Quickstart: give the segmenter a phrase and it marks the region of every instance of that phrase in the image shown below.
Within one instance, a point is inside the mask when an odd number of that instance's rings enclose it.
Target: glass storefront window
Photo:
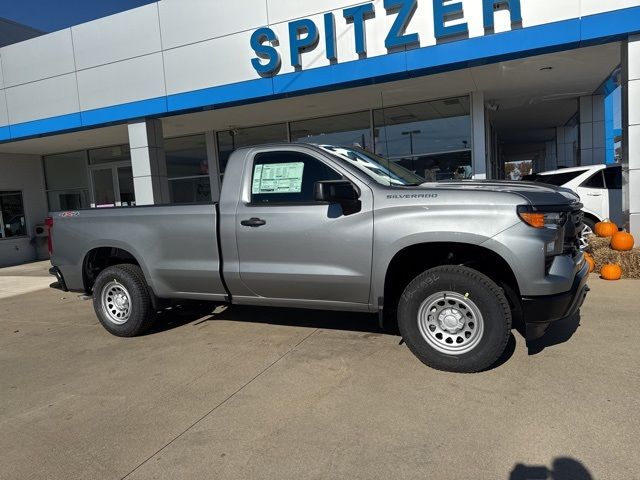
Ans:
[[[204,177],[196,177],[181,179],[171,179],[169,182],[170,198],[170,202],[176,204],[203,203],[211,201],[211,186],[209,176]]]
[[[132,167],[129,166],[117,167],[118,184],[120,197],[120,202],[122,206],[135,206],[135,194]]]
[[[89,169],[93,192],[92,207],[99,208],[130,206],[136,206],[130,150],[129,145],[115,145],[117,146],[106,147],[89,150]]]
[[[87,208],[90,206],[86,150],[47,156],[43,158],[49,207],[49,211],[72,210]]]
[[[10,238],[27,236],[27,231],[22,194],[20,191],[0,191],[0,238]]]
[[[371,123],[371,110],[291,122],[289,124],[291,141],[360,148],[374,152],[429,180],[472,178],[472,126],[469,96],[458,97],[385,108],[373,111],[373,127]],[[223,174],[231,153],[238,148],[272,142],[287,141],[287,123],[217,132],[218,152],[221,174]]]
[[[169,181],[170,202],[178,204],[211,202],[211,188],[205,134],[178,138],[165,139],[165,149],[167,168],[167,173]]]
[[[113,169],[111,168],[100,169],[94,170],[92,175],[93,179],[95,204],[96,208],[114,207],[116,200],[116,194],[114,186]]]
[[[98,148],[89,151],[89,161],[91,165],[119,162],[130,162],[131,160],[129,145],[117,145],[117,146]]]
[[[360,112],[326,117],[308,120],[293,122],[290,125],[292,141],[340,146],[359,147],[370,150],[372,146],[371,136],[370,115],[370,111]]]
[[[445,153],[440,154],[416,156],[393,160],[407,169],[415,173],[424,178],[427,182],[443,180],[458,179],[469,179],[473,177],[472,164],[472,157],[470,151],[463,151],[459,152]]]
[[[288,138],[287,131],[287,125],[284,123],[278,124],[230,130],[217,133],[219,166],[221,175],[224,174],[225,169],[230,156],[233,151],[238,148],[262,144],[272,142],[286,142]]]
[[[386,108],[374,112],[375,152],[398,163],[429,181],[447,179],[472,178],[471,141],[471,122],[469,97],[461,97]]]
[[[69,190],[64,190],[48,191],[47,193],[49,208],[50,211],[54,212],[58,211],[75,210],[89,208],[91,202],[90,201],[89,190],[85,189],[74,190],[73,188]]]
[[[88,188],[87,163],[85,151],[80,151],[48,156],[44,157],[44,166],[48,189],[53,190],[61,189]]]
[[[165,149],[167,168],[167,174],[169,178],[180,178],[201,176],[205,176],[209,174],[209,169],[206,146],[206,140],[205,135],[197,135],[193,136],[165,139]]]
[[[376,135],[376,152],[390,158],[470,149],[471,143],[471,124],[469,98],[464,97],[433,101],[387,108],[374,111],[374,124]]]

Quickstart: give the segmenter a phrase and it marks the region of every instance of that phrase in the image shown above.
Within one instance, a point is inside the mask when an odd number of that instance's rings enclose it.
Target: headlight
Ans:
[[[547,228],[548,229],[557,229],[561,227],[566,223],[567,217],[565,213],[561,212],[540,212],[534,211],[529,207],[518,207],[518,214],[521,219],[530,226],[539,229]]]

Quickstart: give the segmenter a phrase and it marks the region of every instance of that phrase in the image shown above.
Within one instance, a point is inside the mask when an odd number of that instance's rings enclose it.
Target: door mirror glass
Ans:
[[[319,202],[335,203],[340,204],[345,215],[356,213],[361,210],[361,203],[359,199],[359,193],[355,186],[350,182],[345,180],[334,180],[332,181],[326,181],[316,182],[315,187],[315,200]]]

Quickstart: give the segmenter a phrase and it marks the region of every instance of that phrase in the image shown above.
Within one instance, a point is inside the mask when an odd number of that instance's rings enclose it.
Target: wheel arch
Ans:
[[[384,277],[377,289],[383,298],[385,311],[395,311],[401,294],[405,287],[418,275],[428,269],[444,265],[463,265],[474,269],[486,275],[504,289],[516,319],[520,305],[520,291],[516,275],[507,261],[498,253],[485,246],[473,243],[461,242],[435,241],[415,243],[397,250],[388,263],[384,271]]]
[[[589,210],[584,210],[583,208],[583,211],[585,218],[588,218],[594,221],[594,223],[597,223],[602,221],[603,219],[598,217],[596,214]]]
[[[149,273],[139,254],[132,247],[116,242],[105,244],[97,244],[93,245],[86,252],[83,257],[82,264],[82,277],[84,288],[86,292],[91,292],[97,276],[105,269],[111,266],[122,264],[130,264],[137,265],[142,271],[146,282],[152,293],[155,291],[151,282]]]

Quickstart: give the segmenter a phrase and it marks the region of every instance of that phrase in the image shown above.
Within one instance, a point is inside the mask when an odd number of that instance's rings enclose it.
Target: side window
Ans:
[[[593,175],[582,184],[581,186],[586,188],[603,189],[605,188],[604,184],[604,180],[603,176],[602,171],[599,171]]]
[[[615,167],[604,169],[604,174],[606,186],[607,189],[622,189],[622,166]]]
[[[338,180],[343,177],[320,161],[306,154],[295,152],[276,151],[257,154],[254,160],[251,190],[251,203],[256,204],[309,203],[313,203],[315,183],[319,181]]]
[[[539,175],[533,180],[536,182],[549,184],[557,186],[561,186],[571,181],[577,177],[585,172],[584,170],[580,171],[566,172],[546,175]]]
[[[0,238],[23,237],[27,235],[27,231],[22,194],[23,193],[16,191],[8,192],[0,191]]]

